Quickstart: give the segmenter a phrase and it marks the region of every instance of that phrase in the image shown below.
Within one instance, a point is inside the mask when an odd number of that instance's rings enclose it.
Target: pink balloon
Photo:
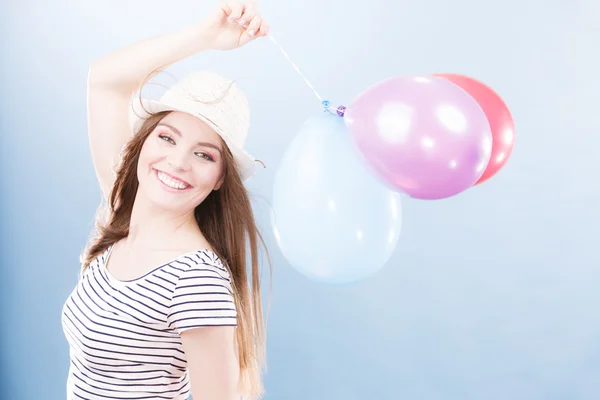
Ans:
[[[445,79],[460,87],[476,100],[486,115],[491,129],[492,137],[492,144],[491,157],[486,169],[475,185],[481,184],[493,176],[506,164],[513,150],[515,139],[515,125],[510,111],[508,107],[501,97],[494,90],[483,83],[470,77],[456,74],[435,74],[435,76]]]
[[[383,81],[369,88],[357,97],[347,108],[344,119],[355,144],[369,166],[388,186],[411,197],[421,199],[441,199],[455,195],[473,186],[483,174],[490,159],[492,139],[490,127],[485,114],[477,102],[461,88],[444,79],[430,76],[400,76]]]

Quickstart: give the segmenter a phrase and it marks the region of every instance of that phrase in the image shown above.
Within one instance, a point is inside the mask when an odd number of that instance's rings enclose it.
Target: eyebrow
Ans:
[[[180,131],[172,125],[162,122],[157,125],[158,126],[164,126],[168,128],[176,134],[181,137],[182,135]],[[197,142],[196,144],[201,146],[213,148],[221,153],[221,149],[217,146],[211,143],[207,142]]]

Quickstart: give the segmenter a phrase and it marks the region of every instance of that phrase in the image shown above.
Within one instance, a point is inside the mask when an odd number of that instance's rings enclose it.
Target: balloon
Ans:
[[[399,195],[383,185],[365,168],[348,135],[343,119],[328,112],[324,113],[305,122],[285,153],[274,178],[272,226],[279,248],[291,265],[301,273],[316,281],[332,284],[348,284],[371,276],[382,268],[396,248],[401,228],[401,207]]]
[[[471,187],[482,175],[489,161],[491,149],[491,133],[485,114],[475,100],[463,90],[442,78],[418,76],[402,76],[388,79],[367,89],[348,106],[344,118],[354,142],[367,164],[381,180],[393,189],[419,199],[440,199],[455,195]]]
[[[486,85],[474,79],[465,76],[454,74],[434,74],[437,76],[447,80],[460,87],[472,96],[479,104],[486,116],[491,129],[492,141],[491,158],[483,174],[475,184],[479,184],[487,180],[493,176],[504,166],[512,152],[515,138],[515,131],[514,122],[507,106],[499,95]]]

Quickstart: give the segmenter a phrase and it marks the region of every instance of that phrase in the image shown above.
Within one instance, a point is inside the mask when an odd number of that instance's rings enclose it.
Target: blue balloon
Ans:
[[[272,225],[275,237],[282,253],[291,265],[304,275],[316,281],[332,284],[348,284],[371,276],[384,266],[396,248],[401,230],[401,210],[400,195],[384,186],[371,174],[363,163],[349,136],[343,119],[325,111],[322,115],[309,119],[301,128],[284,155],[274,179]]]

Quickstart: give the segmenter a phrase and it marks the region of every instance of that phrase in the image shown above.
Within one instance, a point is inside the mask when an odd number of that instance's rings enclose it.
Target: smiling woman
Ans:
[[[191,74],[166,92],[160,101],[129,101],[148,76],[170,64],[203,49],[233,49],[267,33],[268,27],[255,10],[245,6],[224,4],[200,26],[140,42],[96,61],[90,69],[88,107],[89,134],[95,169],[107,201],[108,219],[98,220],[96,236],[92,238],[85,252],[80,280],[63,307],[62,324],[70,349],[71,364],[67,383],[67,398],[187,399],[191,393],[194,398],[210,400],[256,399],[262,396],[261,368],[264,363],[264,328],[258,268],[258,243],[264,243],[257,229],[244,181],[254,174],[255,159],[243,150],[249,126],[248,102],[240,89],[230,80],[210,72],[202,71]],[[250,277],[247,270],[247,249],[250,253]]]

